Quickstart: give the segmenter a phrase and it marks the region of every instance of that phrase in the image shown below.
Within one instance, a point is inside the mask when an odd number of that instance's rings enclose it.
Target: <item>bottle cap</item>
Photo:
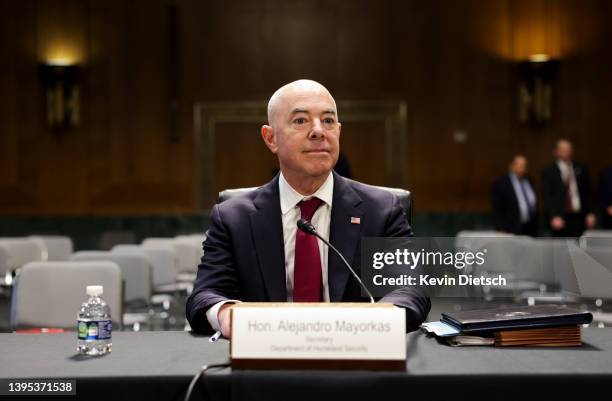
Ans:
[[[86,287],[86,291],[87,295],[92,296],[99,296],[103,294],[103,286],[99,285],[90,285]]]

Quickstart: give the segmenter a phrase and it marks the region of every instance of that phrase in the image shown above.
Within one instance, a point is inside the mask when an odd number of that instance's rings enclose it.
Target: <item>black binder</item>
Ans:
[[[558,305],[541,305],[539,306],[511,306],[503,308],[476,310],[471,310],[448,313],[442,313],[441,321],[455,327],[463,333],[469,333],[487,331],[495,331],[519,329],[549,327],[588,324],[592,321],[592,313]]]

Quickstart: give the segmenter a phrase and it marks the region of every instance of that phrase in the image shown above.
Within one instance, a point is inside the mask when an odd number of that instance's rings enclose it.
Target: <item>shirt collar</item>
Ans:
[[[281,171],[279,179],[279,190],[280,196],[281,212],[283,215],[295,207],[300,201],[309,199],[313,197],[316,197],[322,200],[326,205],[332,206],[333,190],[333,174],[330,172],[327,178],[315,193],[309,196],[303,196],[294,189],[291,186],[286,180]]]
[[[518,177],[515,173],[511,172],[510,171],[509,175],[512,181],[521,182],[526,178],[524,177]]]
[[[572,161],[566,162],[560,159],[557,160],[557,165],[558,165],[560,169],[564,170],[573,167],[572,165]]]

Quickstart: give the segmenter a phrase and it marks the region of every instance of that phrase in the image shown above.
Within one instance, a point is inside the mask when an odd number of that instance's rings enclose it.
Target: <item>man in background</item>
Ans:
[[[493,221],[496,230],[513,234],[535,236],[537,233],[537,210],[536,197],[532,182],[528,174],[528,162],[525,156],[518,154],[513,157],[509,165],[509,171],[495,182],[492,189],[492,201]]]
[[[558,139],[554,150],[555,162],[547,167],[542,172],[542,188],[544,208],[552,235],[556,237],[578,237],[584,232],[585,228],[591,229],[595,227],[596,221],[595,216],[591,210],[588,170],[584,164],[573,161],[573,148],[571,142],[566,139]]]

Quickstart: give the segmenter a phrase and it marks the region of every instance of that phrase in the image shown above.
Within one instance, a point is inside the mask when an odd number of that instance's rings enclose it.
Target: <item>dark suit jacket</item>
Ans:
[[[612,166],[606,168],[601,172],[600,179],[600,189],[601,203],[604,208],[606,208],[612,205]]]
[[[603,170],[600,176],[600,188],[601,206],[603,218],[603,227],[607,229],[612,229],[612,217],[608,216],[607,212],[607,208],[612,205],[612,165]]]
[[[529,234],[522,231],[522,225],[520,219],[520,209],[518,200],[509,174],[505,174],[494,183],[492,190],[492,201],[493,223],[496,230],[517,234]],[[533,225],[534,231],[537,230],[536,224],[537,218],[535,213],[530,216],[530,220],[525,225]],[[529,177],[527,178],[533,190],[534,186]]]
[[[231,199],[213,207],[209,232],[203,246],[205,252],[199,267],[193,291],[187,302],[187,317],[193,330],[204,333],[213,331],[204,313],[217,302],[229,299],[248,301],[283,302],[287,301],[283,234],[279,192],[277,175],[271,182],[244,196]],[[342,177],[334,172],[334,182],[329,241],[334,244],[352,266],[359,272],[360,260],[361,237],[368,236],[390,237],[413,236],[398,198],[387,192]],[[330,251],[328,255],[328,283],[331,302],[360,302],[368,300],[361,297],[360,287],[337,255]],[[392,292],[381,300],[405,308],[408,329],[416,329],[426,318],[431,306],[429,298],[417,289],[404,288]],[[350,217],[361,217],[361,224],[351,224]]]
[[[555,162],[547,167],[542,171],[542,190],[544,209],[548,219],[553,217],[565,215],[565,205],[566,191],[559,168]],[[581,204],[581,213],[591,213],[591,208],[589,190],[589,183],[588,170],[584,164],[573,162],[573,166]]]

